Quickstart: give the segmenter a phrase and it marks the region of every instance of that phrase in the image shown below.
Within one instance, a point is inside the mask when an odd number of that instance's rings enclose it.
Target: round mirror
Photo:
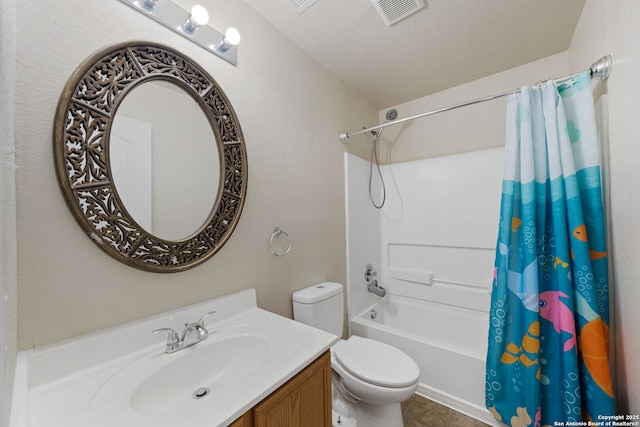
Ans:
[[[184,89],[168,81],[157,79],[142,83],[127,93],[114,117],[109,137],[110,163],[114,184],[124,206],[131,216],[142,228],[155,236],[167,240],[182,240],[194,234],[202,228],[211,213],[215,203],[220,179],[219,156],[217,142],[211,126],[202,108]]]
[[[59,100],[54,126],[54,156],[58,181],[71,212],[90,238],[109,255],[133,267],[156,272],[176,272],[198,265],[216,253],[226,242],[235,228],[244,204],[247,176],[246,150],[238,119],[228,99],[215,80],[194,62],[168,47],[151,43],[122,43],[97,52],[80,65],[68,81]]]

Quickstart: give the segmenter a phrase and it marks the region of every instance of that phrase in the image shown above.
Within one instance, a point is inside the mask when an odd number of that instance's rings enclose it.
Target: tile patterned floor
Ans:
[[[416,394],[406,401],[402,403],[403,419],[405,427],[490,427],[489,425],[430,400]]]

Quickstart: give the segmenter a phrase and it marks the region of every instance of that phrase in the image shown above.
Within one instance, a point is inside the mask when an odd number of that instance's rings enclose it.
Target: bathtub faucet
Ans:
[[[374,279],[370,281],[369,280],[368,288],[367,288],[369,292],[373,293],[378,296],[383,297],[386,295],[386,290],[378,285],[378,281]]]
[[[365,268],[364,273],[364,278],[368,285],[367,288],[369,292],[373,293],[383,298],[386,294],[386,290],[378,285],[378,280],[373,278],[377,276],[377,272],[371,263],[368,263]]]
[[[185,329],[180,336],[173,328],[162,328],[152,331],[153,335],[164,331],[168,332],[167,340],[165,349],[165,353],[170,354],[191,346],[207,338],[209,333],[204,324],[204,320],[209,316],[216,313],[216,311],[212,311],[202,316],[198,322],[190,323],[185,323]],[[193,332],[194,338],[189,341],[187,339],[191,332]]]

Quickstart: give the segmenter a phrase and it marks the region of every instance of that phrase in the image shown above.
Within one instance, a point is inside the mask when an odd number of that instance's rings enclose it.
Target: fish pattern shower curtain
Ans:
[[[507,135],[501,209],[490,314],[490,326],[486,376],[486,406],[497,419],[513,427],[566,425],[570,421],[599,420],[598,416],[613,415],[615,411],[608,355],[609,314],[606,230],[601,190],[599,145],[595,123],[594,105],[589,73],[585,72],[558,86],[552,81],[533,87],[525,87],[508,99]]]

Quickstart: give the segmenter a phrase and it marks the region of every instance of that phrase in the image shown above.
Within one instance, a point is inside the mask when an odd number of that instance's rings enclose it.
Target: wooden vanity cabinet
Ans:
[[[283,385],[230,425],[231,427],[331,427],[331,364],[329,351],[327,351],[298,374]]]

